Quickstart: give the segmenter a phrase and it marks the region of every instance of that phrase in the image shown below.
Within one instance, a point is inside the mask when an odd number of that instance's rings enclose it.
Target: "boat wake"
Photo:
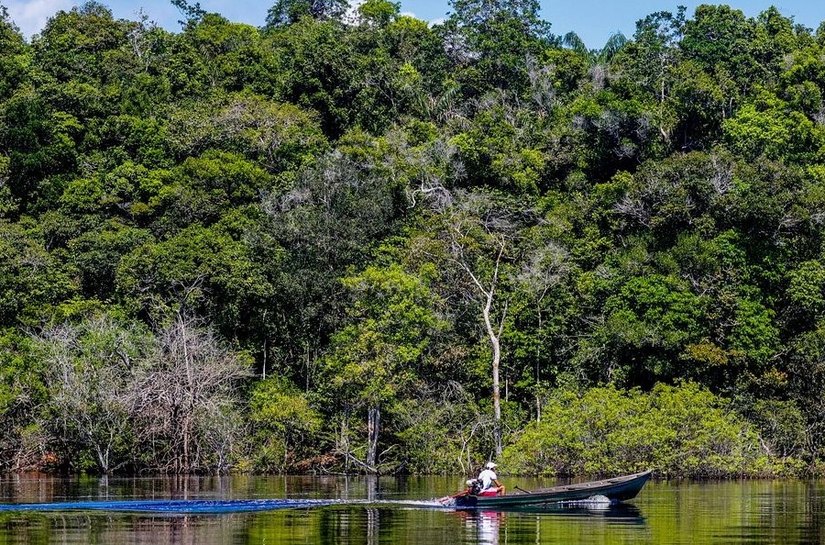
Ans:
[[[585,507],[593,509],[608,509],[612,506],[619,503],[603,495],[596,495],[584,499],[559,502],[560,505],[579,507]]]
[[[285,509],[306,509],[339,505],[384,506],[431,509],[445,507],[436,500],[383,500],[379,501],[363,500],[311,499],[244,499],[242,500],[141,500],[65,502],[18,504],[0,504],[0,512],[44,512],[67,511],[95,511],[182,514],[220,514],[271,511]]]
[[[389,500],[377,502],[375,503],[394,505],[396,506],[418,508],[443,508],[444,504],[434,499],[432,500]]]

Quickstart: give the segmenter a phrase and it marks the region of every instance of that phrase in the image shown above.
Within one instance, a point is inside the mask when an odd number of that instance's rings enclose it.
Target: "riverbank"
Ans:
[[[513,413],[505,414],[504,450],[497,460],[501,474],[569,478],[615,476],[653,469],[657,478],[725,479],[811,476],[821,474],[822,466],[803,448],[805,433],[799,413],[772,411],[770,420],[760,420],[758,411],[745,412],[732,401],[715,395],[698,384],[686,382],[675,386],[660,384],[648,392],[607,387],[581,391],[555,390],[543,400],[541,419],[515,419]],[[372,469],[362,459],[367,447],[361,440],[367,433],[356,425],[330,436],[308,434],[300,442],[290,438],[288,428],[301,429],[301,419],[313,414],[308,405],[296,404],[301,394],[274,389],[272,381],[260,383],[247,414],[252,432],[242,436],[223,455],[220,466],[208,464],[215,454],[201,451],[196,471],[186,471],[172,462],[161,466],[151,465],[152,460],[164,461],[162,450],[151,451],[125,443],[109,449],[106,458],[115,474],[281,474],[354,475],[376,473],[387,475],[473,475],[488,459],[483,453],[493,445],[492,422],[477,415],[480,430],[471,435],[459,421],[443,419],[444,412],[428,412],[418,417],[430,426],[387,429],[396,433],[381,436],[379,444],[387,446]],[[28,465],[17,467],[17,471],[37,470],[52,474],[102,474],[94,454],[100,443],[77,441],[72,450],[46,451],[38,457],[32,453]],[[172,434],[167,440],[174,445],[178,437]],[[306,428],[317,425],[304,422]]]

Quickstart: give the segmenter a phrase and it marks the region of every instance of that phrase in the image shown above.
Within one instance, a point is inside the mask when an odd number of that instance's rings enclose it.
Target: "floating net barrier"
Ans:
[[[317,499],[240,499],[238,500],[132,500],[110,501],[79,501],[71,502],[0,504],[0,512],[97,511],[184,514],[223,514],[248,512],[271,511],[283,509],[306,509],[336,505],[358,505],[371,506],[390,505],[415,508],[444,508],[438,501],[386,501]]]
[[[244,512],[266,511],[284,509],[305,509],[344,503],[337,500],[325,500],[265,499],[256,500],[249,499],[245,500],[134,500],[112,501],[85,501],[23,504],[0,504],[0,512],[33,512],[83,510],[186,514],[214,514]]]

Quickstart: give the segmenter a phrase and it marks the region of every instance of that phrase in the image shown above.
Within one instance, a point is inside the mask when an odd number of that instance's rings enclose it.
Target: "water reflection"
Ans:
[[[453,514],[460,519],[465,530],[464,542],[488,545],[499,545],[502,535],[509,537],[510,532],[518,535],[518,544],[532,532],[532,543],[542,543],[541,532],[543,524],[553,525],[557,528],[569,525],[575,519],[575,524],[580,527],[589,523],[597,525],[603,528],[605,524],[635,527],[639,529],[645,529],[645,520],[638,507],[630,504],[610,504],[602,506],[553,506],[509,508],[500,510],[466,511],[457,511]]]
[[[825,482],[778,481],[747,481],[714,483],[650,483],[632,506],[627,504],[598,509],[591,506],[498,511],[462,512],[401,505],[339,505],[325,508],[235,514],[162,516],[149,514],[108,512],[0,513],[0,545],[62,543],[200,544],[277,545],[282,544],[397,545],[470,543],[512,545],[545,545],[565,543],[603,544],[742,544],[825,543]],[[0,502],[34,502],[102,499],[116,500],[181,498],[200,499],[282,498],[337,498],[390,500],[425,499],[441,496],[454,487],[454,479],[410,478],[406,480],[302,477],[252,477],[152,479],[109,479],[14,476],[0,480]],[[534,483],[536,488],[552,483]]]
[[[367,532],[367,539],[366,541],[367,545],[377,545],[379,541],[380,527],[380,510],[373,508],[366,508]]]
[[[477,543],[481,545],[500,545],[499,537],[502,523],[505,521],[506,513],[499,511],[463,511],[458,514],[465,519],[465,528],[467,529],[466,542],[471,543]]]
[[[98,513],[71,513],[42,516],[33,515],[1,517],[0,522],[0,544],[30,544],[34,545],[56,543],[71,545],[93,543],[123,543],[181,545],[233,543],[236,535],[244,533],[245,522],[239,517],[232,516],[220,517],[193,517],[189,516],[167,517],[122,516],[115,514],[106,515]]]
[[[645,526],[645,520],[639,508],[635,505],[627,503],[616,503],[614,504],[583,506],[550,506],[534,511],[540,514],[554,515],[568,517],[586,517],[604,520],[615,524],[619,524],[641,526]]]

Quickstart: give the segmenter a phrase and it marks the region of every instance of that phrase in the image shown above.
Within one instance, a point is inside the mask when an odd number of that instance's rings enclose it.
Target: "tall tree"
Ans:
[[[484,84],[494,87],[507,88],[519,92],[527,85],[526,59],[531,56],[536,58],[554,39],[549,30],[551,24],[541,19],[539,12],[540,6],[538,0],[453,0],[450,4],[453,10],[447,22],[447,30],[457,33],[465,42],[462,46],[459,39],[458,47],[465,50],[459,55],[477,62],[477,75]]]
[[[143,329],[132,324],[122,325],[106,314],[84,320],[78,325],[66,323],[49,328],[37,336],[37,353],[47,361],[46,386],[51,392],[47,414],[50,418],[43,426],[47,429],[58,423],[59,428],[51,430],[66,451],[66,459],[83,458],[78,448],[87,448],[92,451],[99,470],[107,474],[135,461],[133,456],[139,448],[133,435],[134,429],[130,424],[135,383],[134,378],[135,364],[146,355],[150,340]]]
[[[152,436],[158,443],[149,462],[157,469],[173,473],[188,473],[204,469],[222,472],[230,467],[232,456],[237,451],[242,425],[239,413],[239,387],[250,374],[250,361],[245,355],[232,352],[210,329],[202,327],[197,320],[179,313],[168,325],[158,332],[150,352],[137,370],[133,404],[139,427],[146,435],[140,438],[146,441]]]
[[[344,15],[348,6],[347,0],[278,0],[268,11],[266,21],[266,27],[272,29],[298,22],[302,17],[308,17],[318,20],[340,20]]]
[[[333,389],[342,394],[350,409],[366,412],[367,445],[364,463],[366,469],[373,472],[378,471],[378,446],[381,433],[382,414],[388,405],[399,401],[419,379],[431,333],[440,325],[433,308],[433,296],[423,280],[407,273],[396,264],[385,268],[369,267],[361,274],[344,278],[343,283],[354,296],[348,318],[352,322],[332,337],[330,352],[325,359],[325,366]]]
[[[5,6],[0,5],[0,101],[7,99],[11,93],[26,77],[25,61],[27,50],[26,45],[20,31],[9,17],[8,11]]]
[[[502,450],[501,369],[502,350],[501,339],[509,304],[508,293],[503,287],[512,274],[510,263],[517,252],[517,216],[507,205],[483,193],[461,195],[455,206],[444,217],[444,235],[450,261],[465,275],[468,291],[463,294],[475,303],[490,349],[490,373],[495,426],[494,433],[494,446],[496,455],[500,455]]]

